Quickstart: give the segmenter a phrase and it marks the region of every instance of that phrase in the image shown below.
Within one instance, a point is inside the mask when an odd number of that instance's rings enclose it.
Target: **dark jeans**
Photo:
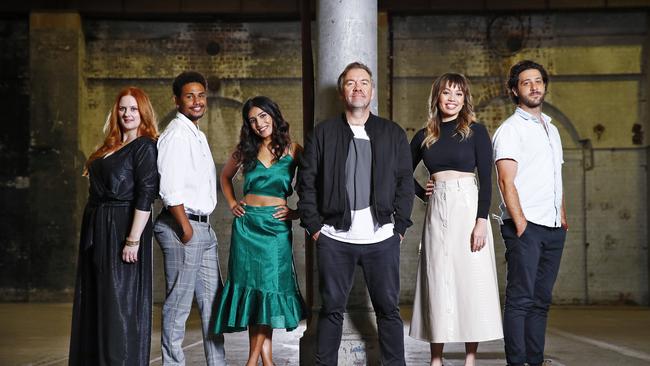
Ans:
[[[322,301],[317,330],[317,338],[316,365],[336,366],[338,361],[338,354],[342,333],[343,316],[352,285],[356,265],[361,265],[371,301],[376,314],[382,365],[405,365],[403,325],[398,306],[400,286],[399,277],[400,243],[399,236],[395,235],[381,242],[373,244],[352,244],[338,241],[321,234],[317,242],[317,253],[319,273],[319,285]]]
[[[552,296],[552,291],[558,272],[566,235],[566,231],[562,228],[553,228],[539,225],[529,222],[521,237],[516,237],[516,229],[512,220],[505,220],[500,229],[506,246],[507,276],[506,293],[504,315],[504,335],[506,359],[509,365],[538,365],[543,362],[547,316]]]

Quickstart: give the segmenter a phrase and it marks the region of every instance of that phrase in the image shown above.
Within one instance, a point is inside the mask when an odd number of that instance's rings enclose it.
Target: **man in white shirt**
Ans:
[[[507,279],[504,315],[504,336],[506,357],[509,365],[543,365],[546,322],[553,288],[558,272],[566,234],[567,226],[562,187],[562,175],[563,153],[559,134],[550,117],[542,113],[542,106],[548,83],[548,75],[543,66],[531,61],[525,60],[516,64],[510,69],[508,87],[511,98],[517,106],[515,113],[501,124],[493,138],[494,156],[502,202],[501,206],[503,223],[500,228],[506,247]]]
[[[201,317],[205,355],[208,365],[226,365],[223,336],[213,334],[211,320],[216,297],[222,286],[218,260],[216,236],[210,225],[209,218],[217,203],[216,178],[216,168],[205,135],[199,128],[199,119],[205,114],[207,101],[207,80],[199,72],[182,72],[173,82],[173,90],[178,111],[158,140],[158,169],[160,176],[160,194],[165,207],[156,220],[154,232],[163,252],[167,295],[162,309],[162,359],[164,365],[186,365],[182,347],[185,330],[185,324],[191,309],[192,301],[195,295]]]

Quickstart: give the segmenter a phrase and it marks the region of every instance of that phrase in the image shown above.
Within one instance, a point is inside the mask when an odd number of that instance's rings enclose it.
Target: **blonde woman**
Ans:
[[[478,342],[503,338],[492,235],[488,217],[491,194],[492,151],[490,138],[485,127],[475,121],[468,79],[460,74],[444,74],[434,81],[429,98],[429,118],[424,128],[416,133],[411,143],[413,168],[422,160],[432,176],[433,190],[431,197],[416,181],[416,195],[428,203],[422,238],[410,336],[431,343],[431,366],[441,366],[444,342],[464,342],[466,347],[465,366],[474,366]]]

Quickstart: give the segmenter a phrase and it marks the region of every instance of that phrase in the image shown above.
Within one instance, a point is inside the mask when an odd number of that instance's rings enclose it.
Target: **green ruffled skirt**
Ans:
[[[246,214],[241,217],[237,217],[233,220],[228,275],[217,310],[214,332],[218,334],[245,331],[249,325],[266,325],[272,328],[283,328],[293,331],[298,325],[300,320],[306,318],[306,308],[297,284],[292,251],[292,230],[290,221],[282,221],[272,217],[277,207],[273,206],[258,207],[245,205]]]

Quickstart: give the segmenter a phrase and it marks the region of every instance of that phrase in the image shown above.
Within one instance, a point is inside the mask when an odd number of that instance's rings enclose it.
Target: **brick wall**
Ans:
[[[433,78],[446,71],[463,72],[471,78],[478,117],[492,132],[514,109],[504,95],[505,76],[510,65],[521,58],[533,58],[546,65],[553,77],[545,109],[559,127],[565,149],[565,190],[571,228],[555,293],[556,303],[648,303],[647,201],[646,192],[647,141],[642,133],[649,128],[645,110],[647,21],[645,12],[620,11],[604,13],[583,11],[566,13],[553,12],[494,15],[392,16],[389,22],[380,22],[382,40],[380,58],[392,57],[392,63],[384,63],[379,74],[392,77],[392,95],[381,94],[382,103],[390,99],[393,118],[405,128],[410,138],[424,124],[427,98]],[[163,127],[175,114],[170,83],[178,72],[192,68],[205,74],[210,80],[209,109],[200,126],[207,134],[219,169],[237,141],[241,103],[253,95],[264,94],[278,101],[297,141],[302,142],[300,58],[300,31],[298,22],[231,22],[116,21],[83,18],[82,80],[79,84],[79,120],[77,125],[79,160],[83,160],[101,140],[101,130],[116,92],[126,85],[136,85],[148,92]],[[26,188],[29,184],[27,155],[30,142],[29,95],[40,91],[38,84],[28,82],[29,22],[25,19],[0,21],[0,91],[11,126],[0,133],[0,194],[7,208],[0,219],[0,275],[0,299],[27,299],[30,269]],[[424,206],[416,200],[411,228],[402,247],[402,303],[412,302]],[[229,247],[231,218],[222,198],[212,219],[219,237],[222,268],[226,269]],[[301,229],[294,223],[294,249],[301,287],[304,291],[304,243]],[[493,221],[500,286],[503,290],[505,262],[498,228]],[[156,254],[155,298],[160,301],[164,293],[160,252]],[[70,235],[61,246],[66,249],[77,240]],[[583,149],[581,139],[590,139],[593,150]],[[492,212],[497,212],[498,195],[494,189]],[[420,167],[416,176],[423,180],[427,173]],[[74,284],[67,280],[57,286],[71,288]],[[85,195],[86,187],[78,187],[77,194]],[[67,263],[75,263],[70,254]]]
[[[86,21],[84,25],[86,40],[86,62],[85,75],[88,79],[88,98],[83,105],[85,117],[80,136],[84,152],[88,155],[101,139],[101,128],[115,96],[120,88],[132,84],[143,88],[149,95],[163,128],[176,113],[172,97],[171,82],[176,75],[185,70],[196,70],[203,73],[209,80],[208,112],[200,122],[200,127],[206,134],[219,172],[238,140],[241,123],[241,106],[246,99],[258,95],[267,95],[279,104],[284,116],[290,122],[292,138],[302,144],[302,108],[300,70],[301,66],[300,51],[299,24],[294,22],[266,23],[187,23],[153,22],[146,23],[119,21]],[[232,217],[221,194],[219,203],[211,219],[218,237],[220,261],[225,276],[227,269]],[[296,221],[294,225],[294,248],[296,264],[301,273],[299,280],[304,291],[304,237]],[[162,255],[155,244],[155,300],[160,301],[164,298]],[[237,176],[235,181],[238,197],[241,197],[242,176]],[[290,199],[290,206],[295,207],[296,197]]]
[[[560,132],[565,150],[564,187],[570,228],[554,297],[557,303],[627,303],[648,304],[648,279],[646,169],[647,140],[633,129],[647,130],[648,122],[643,109],[643,50],[647,31],[646,14],[642,12],[598,13],[585,12],[484,16],[466,16],[462,15],[393,17],[394,38],[393,103],[394,118],[403,125],[411,137],[422,126],[426,118],[426,102],[433,78],[445,72],[462,72],[471,79],[478,118],[492,133],[504,119],[512,113],[513,107],[505,95],[505,77],[511,64],[522,59],[533,59],[545,65],[552,77],[544,111],[552,117]],[[416,203],[414,217],[415,227],[409,231],[402,255],[402,301],[408,302],[414,288],[418,246],[424,207]],[[504,250],[497,225],[493,223],[500,286],[503,294],[505,274]],[[583,151],[581,139],[589,139],[594,149]],[[496,213],[499,198],[494,188],[492,211]]]

